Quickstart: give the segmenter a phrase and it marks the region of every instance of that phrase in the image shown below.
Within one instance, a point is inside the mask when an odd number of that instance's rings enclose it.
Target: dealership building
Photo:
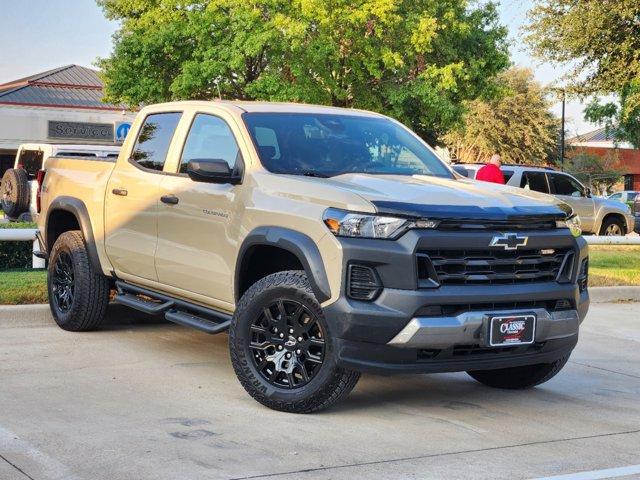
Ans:
[[[616,160],[615,167],[621,171],[624,175],[624,189],[640,191],[640,150],[635,148],[629,142],[617,142],[613,137],[613,133],[608,129],[603,127],[585,134],[569,139],[568,143],[575,149],[576,153],[585,153],[602,158],[612,158]]]
[[[27,143],[63,143],[111,145],[121,143],[129,130],[134,114],[128,112],[118,105],[102,103],[103,85],[95,70],[76,65],[69,65],[6,83],[0,85],[0,178],[6,169],[12,167],[19,144]]]

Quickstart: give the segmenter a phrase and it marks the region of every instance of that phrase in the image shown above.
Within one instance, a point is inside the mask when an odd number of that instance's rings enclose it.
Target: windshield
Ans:
[[[420,141],[408,131],[390,120],[383,118],[343,115],[300,113],[244,113],[243,117],[265,168],[274,173],[292,174],[327,177],[347,173],[410,175],[425,175],[454,178],[449,169]]]

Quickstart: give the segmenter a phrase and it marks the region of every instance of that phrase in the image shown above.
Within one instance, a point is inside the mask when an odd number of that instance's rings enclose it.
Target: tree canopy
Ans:
[[[130,105],[179,99],[212,99],[218,97],[237,99],[307,102],[368,109],[394,116],[425,136],[433,139],[459,121],[464,101],[491,94],[495,75],[509,66],[505,27],[499,26],[495,6],[491,3],[471,5],[467,0],[98,0],[107,17],[122,22],[114,38],[112,55],[99,61],[105,81],[106,100]]]
[[[444,138],[453,158],[465,162],[486,162],[493,153],[499,153],[505,163],[521,163],[542,165],[551,163],[557,147],[558,123],[549,109],[550,105],[545,91],[534,79],[531,70],[520,68],[513,68],[500,74],[496,80],[496,88],[500,88],[498,96],[490,100],[475,100],[470,102],[462,125],[448,133]]]
[[[609,123],[618,137],[640,147],[640,47],[640,2],[636,0],[538,0],[531,12],[527,40],[536,55],[544,60],[573,66],[568,78],[570,91],[580,96],[607,94],[617,94],[618,102],[603,104],[596,99],[585,112],[590,121]]]
[[[618,168],[618,163],[619,159],[615,151],[610,152],[607,156],[601,157],[587,153],[578,147],[569,153],[566,170],[577,178],[584,184],[588,185],[597,194],[607,194],[611,191],[612,187],[622,179],[624,172]]]

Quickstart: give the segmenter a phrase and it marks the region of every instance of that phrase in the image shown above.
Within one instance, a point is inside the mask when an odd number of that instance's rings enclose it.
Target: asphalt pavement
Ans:
[[[0,318],[0,480],[85,479],[89,480],[204,479],[448,479],[528,479],[574,474],[571,478],[640,478],[640,303],[596,304],[583,324],[580,342],[565,370],[548,383],[530,391],[501,391],[482,386],[463,373],[388,377],[365,375],[346,401],[325,412],[308,416],[272,412],[251,399],[236,380],[228,356],[226,335],[213,336],[132,313],[121,307],[112,308],[108,325],[102,331],[78,334],[60,331],[49,317],[25,309],[26,314]]]

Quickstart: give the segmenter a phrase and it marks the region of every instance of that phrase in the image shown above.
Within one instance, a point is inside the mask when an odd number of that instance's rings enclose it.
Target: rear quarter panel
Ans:
[[[53,157],[48,160],[46,173],[42,193],[42,210],[38,220],[38,226],[41,231],[45,231],[47,219],[51,203],[63,196],[75,198],[83,202],[87,210],[90,224],[93,234],[100,263],[105,274],[110,272],[111,266],[105,252],[104,239],[104,201],[106,185],[115,165],[115,159],[93,159]]]

